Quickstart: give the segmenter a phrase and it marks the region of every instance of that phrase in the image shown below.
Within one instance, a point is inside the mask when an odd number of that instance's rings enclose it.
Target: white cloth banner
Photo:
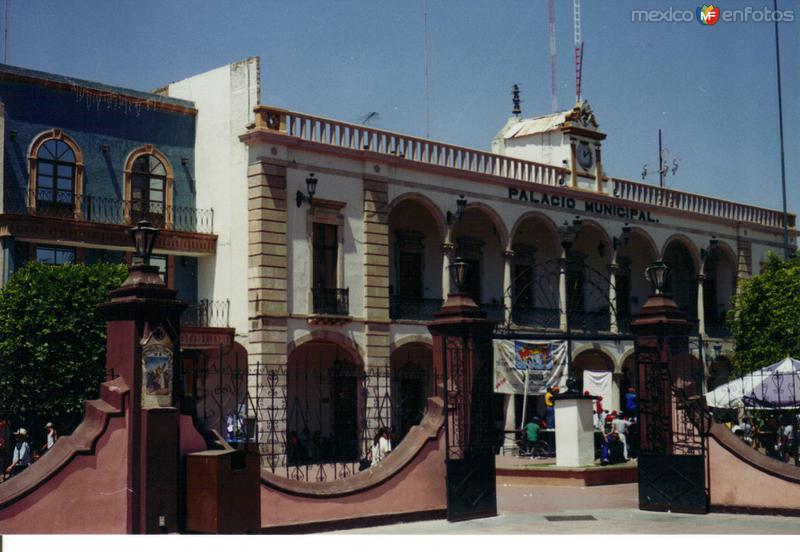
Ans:
[[[525,384],[527,376],[527,395],[544,394],[548,386],[566,387],[567,367],[567,350],[566,341],[493,340],[494,366],[494,387],[496,393],[511,394],[526,394]]]
[[[603,402],[606,406],[611,404],[612,382],[612,373],[609,371],[601,371],[583,370],[583,392],[587,391],[592,395],[602,397]]]

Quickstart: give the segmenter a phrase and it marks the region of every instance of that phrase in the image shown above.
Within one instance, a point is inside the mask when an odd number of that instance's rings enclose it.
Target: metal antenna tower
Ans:
[[[554,4],[554,0],[548,0],[548,27],[549,43],[551,59],[551,110],[554,114],[558,109],[557,94],[557,84],[556,41]]]
[[[583,43],[581,37],[581,25],[580,0],[573,0],[574,32],[575,67],[576,103],[580,102],[581,96],[582,66],[583,60]]]

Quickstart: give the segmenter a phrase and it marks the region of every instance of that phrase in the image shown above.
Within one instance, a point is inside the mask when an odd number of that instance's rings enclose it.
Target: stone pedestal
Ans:
[[[594,447],[593,396],[574,394],[563,394],[554,396],[555,403],[556,439],[556,466],[561,467],[582,467],[594,465]]]

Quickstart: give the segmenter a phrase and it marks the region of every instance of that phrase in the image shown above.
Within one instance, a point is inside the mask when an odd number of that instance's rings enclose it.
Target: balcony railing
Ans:
[[[517,305],[512,310],[512,321],[516,324],[520,326],[534,327],[552,329],[558,329],[560,324],[560,310],[552,308],[533,307]]]
[[[532,162],[482,151],[400,134],[349,123],[261,105],[256,110],[255,127],[310,142],[353,150],[363,150],[429,165],[546,186],[560,186],[569,181],[570,172],[566,168]],[[612,192],[614,197],[646,205],[664,207],[702,215],[778,228],[783,224],[782,212],[728,201],[621,179],[612,179]],[[788,223],[791,228],[795,228],[795,214],[790,214]]]
[[[190,304],[181,316],[181,326],[206,327],[230,327],[229,314],[230,304],[230,300],[218,301],[213,301],[204,299],[196,303]]]
[[[586,332],[606,332],[610,331],[610,319],[608,310],[603,310],[594,311],[574,311],[569,313],[569,322],[571,331]]]
[[[312,287],[313,309],[314,314],[321,314],[343,316],[349,315],[349,289]]]
[[[438,298],[434,299],[429,298],[419,299],[410,299],[395,295],[390,297],[390,318],[395,320],[399,319],[408,320],[432,320],[434,314],[440,310],[444,301]]]
[[[213,233],[213,209],[199,209],[183,206],[167,206],[160,202],[129,201],[113,198],[85,195],[76,195],[69,192],[53,192],[49,190],[38,190],[35,194],[24,188],[12,188],[5,191],[4,212],[9,213],[28,214],[39,216],[111,224],[131,225],[144,218],[157,227],[177,231],[209,234]]]

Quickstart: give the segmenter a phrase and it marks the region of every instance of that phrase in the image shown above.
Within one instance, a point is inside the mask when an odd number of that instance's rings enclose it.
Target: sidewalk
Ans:
[[[628,484],[586,488],[498,484],[498,517],[452,523],[442,520],[418,522],[335,532],[341,534],[468,535],[477,534],[502,535],[527,534],[770,534],[775,535],[800,534],[800,519],[786,517],[721,514],[694,515],[638,511],[637,484]]]

